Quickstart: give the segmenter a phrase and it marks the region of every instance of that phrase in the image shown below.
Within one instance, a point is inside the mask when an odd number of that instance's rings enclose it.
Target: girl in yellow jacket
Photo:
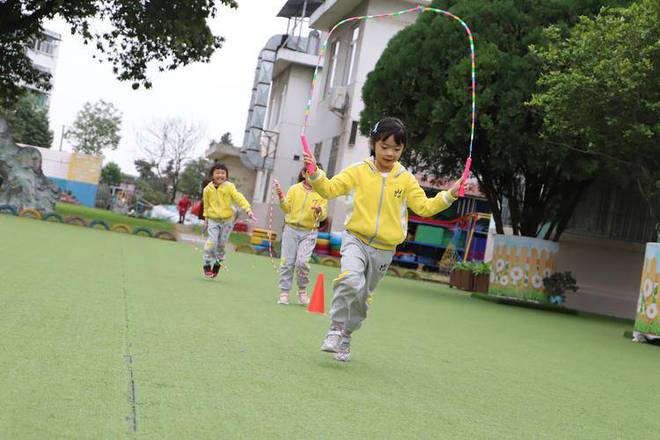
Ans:
[[[289,188],[285,197],[279,184],[276,180],[275,186],[279,199],[279,206],[285,214],[285,224],[281,240],[282,254],[279,275],[280,275],[279,286],[280,292],[278,304],[289,305],[289,291],[291,291],[294,269],[297,277],[298,295],[298,303],[303,306],[309,303],[307,288],[309,284],[309,266],[308,262],[316,245],[319,224],[327,217],[327,201],[313,190],[306,176],[304,168],[299,175],[298,183]]]
[[[431,199],[427,198],[414,176],[398,162],[407,140],[405,127],[399,119],[387,117],[378,122],[371,132],[370,141],[373,156],[349,167],[330,179],[317,169],[314,158],[305,153],[305,162],[316,170],[310,180],[312,187],[323,197],[329,199],[348,195],[352,205],[348,210],[342,242],[341,273],[334,281],[334,294],[330,311],[331,325],[320,350],[334,353],[334,359],[349,362],[351,334],[360,327],[367,315],[368,303],[377,284],[385,274],[391,262],[397,245],[404,241],[407,233],[408,209],[423,217],[430,217],[448,208],[457,198],[460,181],[456,182],[450,190],[441,192]]]
[[[254,216],[247,200],[236,188],[234,184],[228,181],[229,175],[227,167],[220,163],[215,163],[210,170],[212,180],[203,190],[203,200],[205,223],[204,227],[207,237],[204,248],[204,263],[203,270],[206,277],[215,278],[218,274],[225,256],[225,247],[233,228],[235,217],[235,204],[245,211],[250,218],[254,220]]]

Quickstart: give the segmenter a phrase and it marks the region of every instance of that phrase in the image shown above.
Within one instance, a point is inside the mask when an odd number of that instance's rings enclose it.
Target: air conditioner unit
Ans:
[[[343,113],[348,103],[348,97],[347,88],[343,86],[339,86],[334,88],[332,92],[329,105],[331,111],[336,112]]]

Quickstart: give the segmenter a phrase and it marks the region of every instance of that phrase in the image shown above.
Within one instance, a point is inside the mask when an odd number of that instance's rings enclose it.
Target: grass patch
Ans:
[[[660,428],[660,418],[650,416],[640,423],[639,408],[655,408],[660,390],[660,381],[654,380],[660,358],[658,347],[628,342],[620,336],[630,325],[615,321],[502,306],[457,293],[442,285],[385,277],[378,287],[364,327],[353,336],[351,364],[339,364],[318,350],[329,318],[306,313],[301,306],[277,306],[277,275],[267,258],[231,252],[227,255],[228,270],[212,281],[201,277],[201,256],[194,246],[0,215],[0,240],[7,251],[0,253],[0,332],[2,339],[0,354],[0,438],[40,439],[45,438],[192,438],[196,439],[241,438],[508,439],[595,439],[656,438]],[[326,280],[326,311],[332,298],[331,284],[339,270],[315,265],[311,274],[313,281],[322,270]],[[130,379],[134,380],[135,405],[131,404]],[[130,426],[134,407],[136,433]]]
[[[57,203],[55,207],[55,212],[65,217],[72,216],[76,216],[84,218],[88,223],[92,220],[103,220],[111,227],[116,224],[126,224],[133,228],[140,227],[146,227],[151,229],[155,232],[162,230],[171,231],[175,229],[173,224],[165,220],[137,218],[117,213],[111,211],[83,206],[64,203]]]
[[[522,301],[526,300],[549,304],[548,297],[544,293],[534,290],[524,291],[520,291],[514,287],[508,287],[504,288],[491,288],[491,296],[497,295],[502,297],[506,299],[510,299],[514,300],[518,298]]]

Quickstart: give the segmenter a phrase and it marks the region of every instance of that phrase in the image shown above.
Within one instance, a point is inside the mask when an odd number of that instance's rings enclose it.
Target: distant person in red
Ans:
[[[192,201],[189,199],[187,195],[184,195],[179,201],[177,207],[178,205],[179,219],[179,223],[182,224],[184,223],[186,214],[188,210],[189,209],[190,209],[192,205]]]

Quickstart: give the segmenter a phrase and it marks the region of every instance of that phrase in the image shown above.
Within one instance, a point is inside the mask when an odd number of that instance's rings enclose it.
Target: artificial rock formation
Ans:
[[[34,208],[43,212],[52,212],[61,190],[43,174],[41,153],[37,149],[29,147],[19,147],[13,140],[7,122],[0,116],[0,205],[8,204],[15,207],[19,210],[23,208]]]

